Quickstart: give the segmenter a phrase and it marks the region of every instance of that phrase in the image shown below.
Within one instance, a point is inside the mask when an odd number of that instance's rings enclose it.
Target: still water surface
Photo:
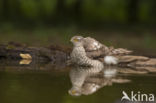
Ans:
[[[131,73],[126,73],[121,72],[127,68],[117,68],[113,67],[113,68],[109,67],[104,69],[93,68],[75,67],[57,67],[50,64],[39,63],[29,64],[30,65],[24,64],[18,64],[5,61],[7,62],[0,64],[0,103],[119,103],[122,96],[122,90],[126,91],[128,94],[132,91],[136,92],[140,91],[142,93],[148,93],[146,94],[152,93],[156,95],[156,73],[151,73],[145,74],[144,72],[140,72],[135,74]]]

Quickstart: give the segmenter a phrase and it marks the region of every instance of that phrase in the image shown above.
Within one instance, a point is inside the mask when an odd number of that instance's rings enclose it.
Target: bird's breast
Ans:
[[[82,61],[86,56],[86,55],[85,51],[83,47],[74,47],[72,53],[71,54],[71,58],[73,62],[75,62]]]

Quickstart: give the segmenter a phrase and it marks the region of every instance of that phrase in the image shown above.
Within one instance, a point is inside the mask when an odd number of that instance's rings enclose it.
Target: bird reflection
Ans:
[[[126,83],[131,81],[127,79],[123,79],[123,78],[118,76],[117,74],[118,72],[116,68],[114,67],[110,68],[110,66],[107,70],[107,67],[103,68],[87,67],[81,67],[77,66],[71,69],[69,74],[72,85],[72,87],[68,92],[69,94],[73,96],[88,95],[92,94],[99,90],[101,88],[105,86],[112,86],[114,82],[115,83]]]

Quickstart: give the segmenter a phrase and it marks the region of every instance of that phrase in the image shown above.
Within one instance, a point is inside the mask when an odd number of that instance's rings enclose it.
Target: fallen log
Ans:
[[[54,63],[52,64],[59,64],[63,63],[65,64],[70,58],[70,54],[71,50],[70,48],[53,45],[52,45],[48,47],[29,47],[25,45],[22,45],[18,43],[13,43],[14,42],[4,45],[1,44],[0,47],[0,59],[14,59],[18,60],[25,59],[29,59],[37,61],[52,62]],[[156,67],[156,60],[155,58],[151,58],[143,56],[125,55],[127,56],[121,56],[116,58],[119,58],[119,62],[118,66],[125,67],[135,68],[148,67]],[[21,65],[23,63],[29,63],[30,61],[28,60],[26,61],[21,61]],[[103,61],[103,58],[102,59]]]
[[[61,62],[65,62],[68,58],[69,54],[69,50],[66,50],[57,46],[54,46],[52,45],[48,47],[31,47],[19,46],[12,44],[11,45],[7,44],[8,45],[0,45],[0,59],[17,59],[15,60],[22,59],[29,59],[43,61]]]

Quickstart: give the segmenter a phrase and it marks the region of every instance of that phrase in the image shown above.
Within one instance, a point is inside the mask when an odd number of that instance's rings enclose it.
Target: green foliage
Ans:
[[[108,21],[106,22],[111,21],[109,22],[113,21],[124,22],[126,19],[126,9],[125,7],[126,1],[122,0],[117,0],[119,1],[113,0],[101,0],[101,2],[93,1],[92,2],[89,0],[85,0],[85,2],[83,6],[84,10],[84,13],[83,13],[86,19],[85,20],[93,21],[97,21],[97,19],[98,17],[98,20],[103,21]],[[91,18],[88,18],[89,17]]]
[[[1,18],[6,15],[8,15],[9,19],[12,19],[12,17],[17,18],[24,18],[24,20],[35,20],[37,23],[39,20],[43,21],[49,18],[53,19],[52,21],[57,21],[52,18],[57,18],[58,21],[63,21],[72,19],[76,21],[78,19],[73,19],[76,18],[81,18],[81,22],[89,23],[110,22],[114,22],[125,23],[129,22],[128,16],[132,16],[128,14],[128,9],[132,9],[132,13],[133,12],[133,6],[137,5],[135,12],[136,10],[137,12],[136,18],[139,18],[138,22],[150,22],[155,21],[154,19],[156,15],[154,15],[154,10],[156,10],[155,4],[156,6],[156,4],[155,0],[141,0],[137,2],[140,2],[136,5],[132,0],[125,1],[127,0],[82,0],[78,2],[80,0],[64,0],[64,2],[57,2],[60,0],[1,0],[0,3],[0,10]],[[79,14],[76,10],[80,10]],[[131,8],[130,5],[133,5]],[[79,7],[77,6],[80,5]]]
[[[41,7],[41,8],[46,16],[48,16],[52,14],[54,14],[56,6],[56,1],[58,0],[42,0],[40,1],[41,5],[40,3]]]
[[[145,1],[142,1],[140,4],[140,12],[139,13],[140,21],[146,21],[150,19],[149,14],[150,6],[149,2]]]
[[[34,19],[38,17],[39,15],[40,10],[39,7],[40,6],[38,1],[34,0],[22,0],[21,4],[21,8],[24,15],[29,18],[34,18]]]

